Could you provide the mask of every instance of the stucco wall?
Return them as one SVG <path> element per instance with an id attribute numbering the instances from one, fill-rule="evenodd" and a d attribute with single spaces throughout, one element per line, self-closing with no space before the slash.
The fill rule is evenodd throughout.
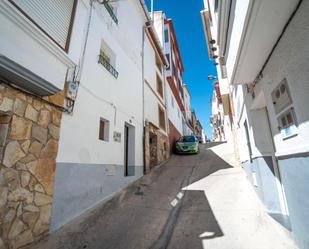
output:
<path id="1" fill-rule="evenodd" d="M 309 178 L 309 157 L 299 157 L 297 158 L 292 158 L 279 160 L 279 166 L 284 187 L 289 210 L 289 216 L 294 236 L 300 248 L 305 249 L 309 249 L 309 239 L 308 235 L 309 231 L 309 199 L 307 198 L 309 195 L 309 190 L 308 186 Z"/>
<path id="2" fill-rule="evenodd" d="M 86 49 L 84 65 L 77 97 L 72 115 L 64 115 L 59 146 L 59 153 L 57 159 L 55 198 L 52 215 L 52 229 L 56 229 L 84 211 L 122 188 L 142 175 L 143 155 L 142 85 L 142 60 L 141 56 L 142 46 L 142 32 L 146 18 L 140 5 L 136 0 L 116 2 L 118 25 L 113 21 L 104 6 L 95 2 L 91 21 L 88 41 Z M 120 73 L 117 79 L 102 65 L 98 61 L 102 40 L 106 43 L 116 56 L 114 68 Z M 124 140 L 125 124 L 129 124 L 132 129 L 132 140 L 129 144 L 129 150 L 133 149 L 129 159 L 130 169 L 136 169 L 134 177 L 124 175 Z M 99 129 L 100 117 L 109 122 L 108 141 L 99 140 Z M 115 141 L 113 137 L 115 131 L 121 134 L 120 141 Z M 109 173 L 110 169 L 115 173 Z"/>

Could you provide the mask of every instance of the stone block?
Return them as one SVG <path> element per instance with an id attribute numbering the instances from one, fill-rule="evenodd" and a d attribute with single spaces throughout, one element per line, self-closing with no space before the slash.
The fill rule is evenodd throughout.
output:
<path id="1" fill-rule="evenodd" d="M 28 153 L 29 148 L 30 144 L 30 140 L 28 140 L 23 143 L 21 145 L 22 150 L 26 153 Z"/>
<path id="2" fill-rule="evenodd" d="M 29 152 L 33 154 L 37 157 L 39 157 L 41 150 L 43 146 L 44 145 L 38 142 L 39 141 L 34 141 L 31 145 L 29 151 Z"/>
<path id="3" fill-rule="evenodd" d="M 40 154 L 40 158 L 56 158 L 58 150 L 58 141 L 53 139 L 50 139 L 47 143 L 46 145 L 42 150 Z"/>
<path id="4" fill-rule="evenodd" d="M 26 187 L 29 183 L 31 176 L 31 174 L 27 171 L 22 171 L 20 177 L 21 186 L 24 187 Z"/>
<path id="5" fill-rule="evenodd" d="M 35 192 L 34 198 L 34 202 L 36 205 L 40 207 L 40 206 L 44 206 L 50 204 L 51 204 L 52 200 L 51 196 L 49 196 L 45 194 L 37 192 Z"/>
<path id="6" fill-rule="evenodd" d="M 23 221 L 31 228 L 33 228 L 39 216 L 39 212 L 25 212 L 22 216 Z"/>
<path id="7" fill-rule="evenodd" d="M 26 102 L 21 100 L 17 98 L 15 101 L 13 111 L 14 113 L 20 116 L 24 116 L 27 105 L 27 103 Z"/>
<path id="8" fill-rule="evenodd" d="M 20 163 L 25 164 L 26 164 L 37 159 L 35 157 L 33 154 L 28 154 L 28 155 L 20 160 L 16 165 Z"/>
<path id="9" fill-rule="evenodd" d="M 16 218 L 12 224 L 8 235 L 8 238 L 11 240 L 15 238 L 20 234 L 26 229 L 26 226 L 20 219 Z"/>
<path id="10" fill-rule="evenodd" d="M 33 193 L 23 188 L 18 188 L 10 193 L 9 193 L 8 197 L 8 201 L 18 202 L 19 201 L 25 201 L 26 204 L 31 204 L 33 200 Z"/>
<path id="11" fill-rule="evenodd" d="M 5 97 L 4 97 L 2 102 L 0 106 L 0 111 L 7 112 L 12 111 L 13 109 L 13 105 L 14 101 L 12 99 Z"/>
<path id="12" fill-rule="evenodd" d="M 32 130 L 32 134 L 33 138 L 37 139 L 40 142 L 44 144 L 46 144 L 47 140 L 48 130 L 45 128 L 35 125 Z"/>
<path id="13" fill-rule="evenodd" d="M 50 112 L 46 110 L 41 110 L 39 115 L 38 124 L 43 127 L 46 128 L 47 128 L 48 125 L 50 121 Z"/>
<path id="14" fill-rule="evenodd" d="M 46 193 L 51 195 L 53 190 L 54 175 L 55 169 L 55 163 L 56 165 L 55 159 L 39 159 L 35 165 L 35 163 L 27 165 L 27 167 L 29 170 L 43 187 Z M 35 190 L 35 185 L 34 188 Z"/>
<path id="15" fill-rule="evenodd" d="M 12 117 L 10 116 L 12 115 L 0 115 L 0 124 L 6 124 L 10 123 Z"/>
<path id="16" fill-rule="evenodd" d="M 48 127 L 50 135 L 54 138 L 58 140 L 60 135 L 60 128 L 59 128 L 53 124 L 49 124 Z"/>
<path id="17" fill-rule="evenodd" d="M 8 188 L 6 187 L 0 187 L 0 208 L 4 206 L 5 206 L 5 205 L 7 201 L 8 192 Z"/>
<path id="18" fill-rule="evenodd" d="M 28 205 L 24 207 L 23 206 L 23 210 L 30 212 L 39 212 L 40 211 L 39 208 L 33 205 Z"/>
<path id="19" fill-rule="evenodd" d="M 25 116 L 28 119 L 32 120 L 33 122 L 37 122 L 38 118 L 38 111 L 33 108 L 32 105 L 28 104 L 26 109 Z"/>
<path id="20" fill-rule="evenodd" d="M 54 124 L 59 127 L 60 127 L 61 122 L 62 112 L 58 110 L 54 109 L 52 112 L 52 120 L 53 124 Z"/>
<path id="21" fill-rule="evenodd" d="M 43 101 L 42 101 L 38 99 L 34 99 L 33 103 L 33 107 L 38 111 L 40 111 L 44 106 L 44 105 Z"/>
<path id="22" fill-rule="evenodd" d="M 12 119 L 11 130 L 10 135 L 10 139 L 17 140 L 21 140 L 30 139 L 32 124 L 31 122 L 24 119 L 15 115 L 14 115 Z"/>
<path id="23" fill-rule="evenodd" d="M 0 147 L 3 147 L 5 144 L 9 128 L 9 124 L 0 124 Z"/>
<path id="24" fill-rule="evenodd" d="M 39 218 L 36 223 L 34 227 L 33 232 L 36 236 L 41 234 L 47 231 L 48 231 L 50 223 L 51 211 L 51 205 L 48 205 L 40 207 L 40 214 Z"/>
<path id="25" fill-rule="evenodd" d="M 7 167 L 11 167 L 19 160 L 25 156 L 24 152 L 22 151 L 18 142 L 16 141 L 11 141 L 11 142 L 7 144 L 4 155 L 3 161 L 3 165 L 4 165 Z"/>
<path id="26" fill-rule="evenodd" d="M 12 249 L 15 249 L 23 247 L 33 242 L 34 241 L 33 236 L 31 230 L 27 230 L 18 235 L 18 237 L 13 240 L 11 244 L 12 244 Z"/>

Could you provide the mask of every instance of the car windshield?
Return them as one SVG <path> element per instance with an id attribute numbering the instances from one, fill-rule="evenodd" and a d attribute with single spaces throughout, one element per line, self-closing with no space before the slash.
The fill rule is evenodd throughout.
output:
<path id="1" fill-rule="evenodd" d="M 195 142 L 195 137 L 193 136 L 184 136 L 180 138 L 179 141 L 180 142 Z"/>

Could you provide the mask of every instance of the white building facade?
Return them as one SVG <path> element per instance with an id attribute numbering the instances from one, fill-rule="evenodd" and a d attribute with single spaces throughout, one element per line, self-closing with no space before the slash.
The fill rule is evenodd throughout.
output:
<path id="1" fill-rule="evenodd" d="M 143 92 L 144 84 L 143 76 L 148 72 L 143 69 L 150 62 L 144 62 L 143 54 L 145 42 L 145 23 L 149 21 L 148 14 L 142 1 L 129 0 L 101 4 L 95 0 L 91 6 L 82 2 L 85 13 L 88 18 L 88 35 L 84 53 L 85 57 L 77 96 L 72 114 L 63 116 L 57 161 L 51 229 L 55 230 L 72 219 L 123 188 L 143 175 L 144 169 L 144 148 L 143 144 L 144 120 Z"/>
<path id="2" fill-rule="evenodd" d="M 210 50 L 216 50 L 218 69 L 218 74 L 224 73 L 232 87 L 232 105 L 235 112 L 234 124 L 237 129 L 237 137 L 240 160 L 269 214 L 291 231 L 300 248 L 309 248 L 308 231 L 309 226 L 308 217 L 309 202 L 303 197 L 309 194 L 307 186 L 309 178 L 308 164 L 309 143 L 308 137 L 309 113 L 305 106 L 309 106 L 308 92 L 308 65 L 309 51 L 307 45 L 309 41 L 308 18 L 309 1 L 256 1 L 244 0 L 242 1 L 205 1 L 205 10 L 216 22 L 214 28 L 217 32 L 214 37 L 212 33 L 208 42 Z M 214 24 L 208 19 L 209 26 Z"/>
<path id="3" fill-rule="evenodd" d="M 166 19 L 165 15 L 162 11 L 154 12 L 154 26 L 157 33 L 167 59 L 169 66 L 166 70 L 166 102 L 168 113 L 169 141 L 170 145 L 170 149 L 173 150 L 174 144 L 184 132 L 183 124 L 185 124 L 185 119 L 183 115 L 184 110 L 184 106 L 183 83 L 182 75 L 184 70 L 179 49 L 173 24 L 171 19 Z"/>

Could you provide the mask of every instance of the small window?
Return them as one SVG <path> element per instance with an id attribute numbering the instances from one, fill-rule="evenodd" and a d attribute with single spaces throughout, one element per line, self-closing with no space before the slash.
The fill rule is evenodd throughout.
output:
<path id="1" fill-rule="evenodd" d="M 164 131 L 166 129 L 165 120 L 165 113 L 163 109 L 164 108 L 162 108 L 159 106 L 158 105 L 159 111 L 159 123 L 160 129 L 161 127 Z"/>
<path id="2" fill-rule="evenodd" d="M 108 141 L 109 139 L 109 121 L 106 120 L 102 118 L 100 119 L 99 132 L 99 140 Z"/>
<path id="3" fill-rule="evenodd" d="M 172 94 L 171 96 L 171 104 L 174 109 L 174 99 Z"/>
<path id="4" fill-rule="evenodd" d="M 177 108 L 178 112 L 178 118 L 180 118 L 180 110 L 178 109 Z"/>
<path id="5" fill-rule="evenodd" d="M 160 72 L 161 74 L 162 72 L 162 64 L 159 58 L 158 57 L 158 56 L 155 57 L 156 63 L 156 65 L 158 69 Z"/>
<path id="6" fill-rule="evenodd" d="M 176 79 L 176 77 L 177 73 L 175 64 L 174 63 L 173 61 L 173 74 Z"/>
<path id="7" fill-rule="evenodd" d="M 293 108 L 290 108 L 290 109 L 281 115 L 278 119 L 279 125 L 280 125 L 280 129 L 284 129 L 294 125 L 296 125 Z"/>
<path id="8" fill-rule="evenodd" d="M 161 79 L 159 75 L 157 73 L 156 77 L 157 85 L 157 91 L 162 98 L 163 98 L 163 84 Z"/>
<path id="9" fill-rule="evenodd" d="M 164 39 L 166 43 L 169 42 L 169 34 L 168 29 L 165 29 L 164 32 Z"/>
<path id="10" fill-rule="evenodd" d="M 170 68 L 170 54 L 169 53 L 165 55 L 167 59 L 169 66 L 168 64 L 167 70 L 171 69 Z"/>
<path id="11" fill-rule="evenodd" d="M 118 71 L 115 69 L 116 65 L 116 56 L 115 54 L 109 46 L 102 40 L 101 45 L 100 53 L 99 56 L 99 60 L 98 62 L 104 66 L 115 78 L 118 78 Z"/>

